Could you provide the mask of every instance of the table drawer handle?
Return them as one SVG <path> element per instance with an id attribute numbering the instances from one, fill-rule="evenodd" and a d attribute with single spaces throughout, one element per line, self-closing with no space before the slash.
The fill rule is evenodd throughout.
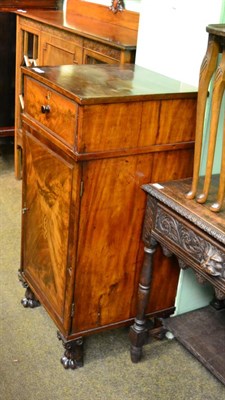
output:
<path id="1" fill-rule="evenodd" d="M 41 112 L 44 114 L 48 114 L 49 113 L 51 109 L 49 105 L 42 105 L 41 108 Z"/>

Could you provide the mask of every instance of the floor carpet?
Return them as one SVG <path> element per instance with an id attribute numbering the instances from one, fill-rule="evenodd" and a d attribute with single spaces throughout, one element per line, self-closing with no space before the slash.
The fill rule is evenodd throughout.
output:
<path id="1" fill-rule="evenodd" d="M 85 348 L 84 367 L 74 371 L 70 370 L 64 370 L 59 360 L 63 353 L 62 343 L 56 338 L 56 328 L 43 308 L 29 309 L 22 308 L 20 301 L 24 294 L 24 290 L 18 280 L 17 273 L 20 264 L 21 204 L 21 181 L 15 180 L 13 170 L 13 149 L 11 145 L 3 144 L 0 149 L 0 284 L 1 337 L 0 350 L 1 355 L 0 370 L 0 400 L 148 400 L 220 400 L 225 399 L 225 387 L 198 361 L 180 344 L 175 340 L 153 340 L 150 344 L 145 346 L 142 361 L 137 364 L 131 364 L 129 351 L 128 328 L 117 329 L 88 337 L 85 341 Z"/>

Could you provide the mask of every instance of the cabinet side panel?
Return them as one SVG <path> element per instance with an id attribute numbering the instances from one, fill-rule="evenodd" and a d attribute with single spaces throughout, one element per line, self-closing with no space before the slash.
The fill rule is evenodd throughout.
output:
<path id="1" fill-rule="evenodd" d="M 37 8 L 42 9 L 40 8 L 47 9 L 56 9 L 58 4 L 58 1 L 56 0 L 1 0 L 1 4 L 0 5 L 2 7 L 19 9 L 17 8 Z"/>
<path id="2" fill-rule="evenodd" d="M 76 311 L 73 323 L 73 332 L 98 328 L 111 324 L 124 321 L 134 317 L 136 312 L 136 294 L 138 285 L 140 269 L 143 261 L 143 244 L 141 240 L 142 225 L 146 199 L 145 194 L 141 189 L 141 185 L 148 182 L 167 180 L 183 176 L 191 176 L 193 150 L 182 150 L 182 151 L 162 152 L 139 156 L 130 156 L 112 159 L 87 162 L 84 167 L 84 192 L 81 202 L 80 227 L 76 276 L 75 299 L 75 307 Z M 148 311 L 157 311 L 174 306 L 178 276 L 178 270 L 174 264 L 174 260 L 164 259 L 159 251 L 157 257 L 156 270 L 162 264 L 159 274 L 155 272 L 152 292 L 155 296 L 151 298 Z M 154 168 L 157 163 L 160 165 L 161 175 Z"/>

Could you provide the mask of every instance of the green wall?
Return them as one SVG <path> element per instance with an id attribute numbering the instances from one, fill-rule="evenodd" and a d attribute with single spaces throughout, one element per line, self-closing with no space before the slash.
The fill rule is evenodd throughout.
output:
<path id="1" fill-rule="evenodd" d="M 221 14 L 220 23 L 225 23 L 225 0 L 223 0 L 222 3 Z"/>

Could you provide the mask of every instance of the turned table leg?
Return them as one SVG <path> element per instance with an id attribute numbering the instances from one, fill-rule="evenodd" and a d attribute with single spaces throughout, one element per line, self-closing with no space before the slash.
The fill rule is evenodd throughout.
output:
<path id="1" fill-rule="evenodd" d="M 137 315 L 134 323 L 130 330 L 129 336 L 131 344 L 130 353 L 132 362 L 137 363 L 141 358 L 142 352 L 142 348 L 145 343 L 148 336 L 148 330 L 146 326 L 145 314 L 148 303 L 150 291 L 151 275 L 152 269 L 153 255 L 156 249 L 157 243 L 154 238 L 150 238 L 150 246 L 144 248 L 145 253 L 143 266 L 142 268 L 139 286 L 138 290 L 137 309 Z"/>
<path id="2" fill-rule="evenodd" d="M 214 288 L 215 290 L 214 296 L 211 302 L 210 303 L 211 306 L 217 310 L 220 310 L 225 308 L 225 296 L 224 292 L 222 292 L 218 289 Z"/>

